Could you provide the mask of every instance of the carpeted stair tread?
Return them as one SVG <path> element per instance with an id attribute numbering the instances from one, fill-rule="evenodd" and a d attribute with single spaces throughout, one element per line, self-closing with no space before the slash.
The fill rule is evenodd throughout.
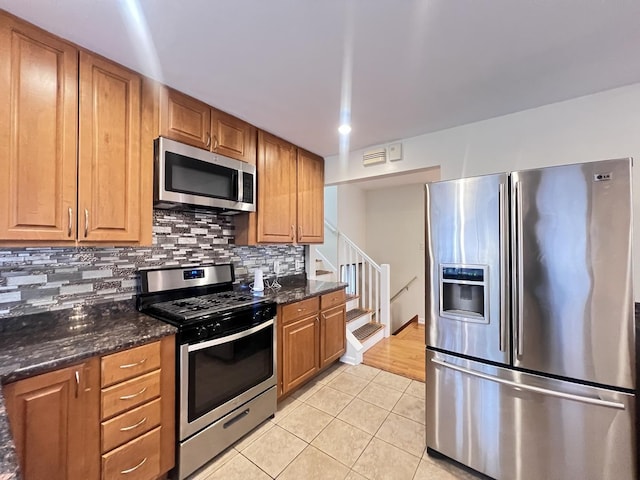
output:
<path id="1" fill-rule="evenodd" d="M 367 310 L 356 308 L 354 309 L 350 310 L 346 313 L 346 319 L 347 323 L 360 317 L 370 312 Z"/>
<path id="2" fill-rule="evenodd" d="M 383 324 L 372 322 L 364 325 L 360 327 L 352 332 L 355 337 L 361 342 L 362 342 L 375 333 L 379 330 L 383 328 Z"/>

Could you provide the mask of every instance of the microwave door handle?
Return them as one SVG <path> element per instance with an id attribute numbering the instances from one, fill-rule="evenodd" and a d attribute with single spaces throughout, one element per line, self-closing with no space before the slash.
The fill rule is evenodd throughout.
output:
<path id="1" fill-rule="evenodd" d="M 238 190 L 236 196 L 238 202 L 243 202 L 244 200 L 243 196 L 244 198 L 243 192 L 244 194 L 244 176 L 242 171 L 238 171 L 236 174 L 238 178 L 237 179 L 236 183 Z"/>
<path id="2" fill-rule="evenodd" d="M 270 320 L 250 329 L 246 330 L 230 335 L 204 342 L 190 345 L 188 347 L 188 352 L 191 352 L 227 343 L 246 337 L 274 325 L 274 320 Z"/>

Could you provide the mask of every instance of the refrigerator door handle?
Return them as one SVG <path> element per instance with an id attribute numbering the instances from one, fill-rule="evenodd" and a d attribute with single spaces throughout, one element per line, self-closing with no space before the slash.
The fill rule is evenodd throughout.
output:
<path id="1" fill-rule="evenodd" d="M 499 205 L 499 226 L 500 230 L 499 234 L 500 264 L 500 316 L 499 341 L 500 351 L 506 352 L 507 348 L 506 341 L 507 341 L 506 322 L 506 311 L 507 307 L 506 300 L 507 296 L 506 289 L 506 281 L 507 275 L 506 264 L 508 253 L 506 238 L 507 238 L 507 222 L 505 216 L 505 197 L 504 192 L 505 184 L 501 182 L 499 185 L 498 199 Z"/>
<path id="2" fill-rule="evenodd" d="M 626 406 L 622 403 L 604 400 L 561 392 L 531 385 L 524 384 L 486 374 L 455 365 L 432 357 L 431 361 L 436 364 L 459 372 L 511 387 L 518 390 L 528 391 L 544 395 L 556 397 L 593 405 L 624 410 Z"/>
<path id="3" fill-rule="evenodd" d="M 516 242 L 516 259 L 517 291 L 515 297 L 517 312 L 517 330 L 516 334 L 517 340 L 517 356 L 522 356 L 524 348 L 524 312 L 522 294 L 524 290 L 523 267 L 523 256 L 522 233 L 523 226 L 522 211 L 522 191 L 520 181 L 515 181 L 515 196 L 516 232 L 515 240 Z"/>

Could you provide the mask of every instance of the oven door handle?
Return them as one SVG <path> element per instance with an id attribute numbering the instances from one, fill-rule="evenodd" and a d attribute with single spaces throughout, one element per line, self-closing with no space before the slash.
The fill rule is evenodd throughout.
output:
<path id="1" fill-rule="evenodd" d="M 188 345 L 188 352 L 191 352 L 231 342 L 251 335 L 264 329 L 274 325 L 274 320 L 272 319 L 268 321 L 250 329 L 246 330 L 227 336 L 200 343 Z"/>

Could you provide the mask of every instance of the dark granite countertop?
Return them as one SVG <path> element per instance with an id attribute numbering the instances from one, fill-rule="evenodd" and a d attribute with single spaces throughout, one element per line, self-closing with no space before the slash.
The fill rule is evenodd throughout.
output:
<path id="1" fill-rule="evenodd" d="M 309 298 L 345 288 L 349 284 L 341 282 L 331 282 L 312 280 L 307 280 L 304 274 L 300 274 L 279 279 L 280 288 L 272 288 L 266 287 L 262 295 L 270 298 L 275 301 L 278 305 L 283 305 L 300 301 Z M 267 279 L 265 286 L 271 282 Z M 249 288 L 244 286 L 239 288 L 244 289 Z"/>
<path id="2" fill-rule="evenodd" d="M 26 316 L 4 319 L 0 328 L 0 382 L 4 384 L 17 380 L 74 364 L 90 357 L 102 355 L 146 343 L 174 333 L 176 328 L 138 312 L 133 301 L 124 301 Z M 4 397 L 0 395 L 0 480 L 16 479 L 20 478 L 17 459 L 6 413 Z"/>

